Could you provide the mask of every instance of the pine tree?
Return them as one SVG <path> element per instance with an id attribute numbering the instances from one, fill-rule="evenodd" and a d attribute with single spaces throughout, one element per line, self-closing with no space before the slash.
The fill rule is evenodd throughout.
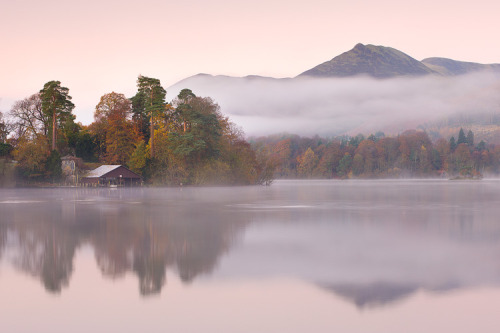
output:
<path id="1" fill-rule="evenodd" d="M 154 158 L 154 123 L 155 117 L 159 115 L 165 108 L 165 102 L 166 92 L 164 88 L 162 87 L 159 79 L 151 78 L 140 75 L 137 81 L 138 92 L 135 96 L 131 98 L 134 113 L 134 117 L 139 117 L 142 119 L 146 117 L 149 119 L 150 133 L 150 150 L 151 158 Z"/>
<path id="2" fill-rule="evenodd" d="M 457 144 L 458 145 L 462 144 L 467 143 L 467 139 L 464 132 L 463 128 L 461 128 L 459 132 Z"/>
<path id="3" fill-rule="evenodd" d="M 449 144 L 450 151 L 452 152 L 456 149 L 457 145 L 457 144 L 454 137 L 453 135 L 450 139 Z"/>
<path id="4" fill-rule="evenodd" d="M 58 123 L 60 124 L 64 121 L 66 117 L 70 116 L 73 109 L 74 109 L 74 105 L 71 101 L 71 96 L 69 96 L 69 89 L 60 85 L 60 81 L 49 81 L 44 86 L 44 88 L 40 91 L 42 103 L 42 112 L 46 115 L 50 122 L 50 129 L 52 133 L 51 146 L 51 150 L 56 150 L 57 132 Z"/>
<path id="5" fill-rule="evenodd" d="M 473 148 L 474 146 L 474 135 L 472 131 L 470 129 L 467 134 L 466 140 L 469 147 Z"/>

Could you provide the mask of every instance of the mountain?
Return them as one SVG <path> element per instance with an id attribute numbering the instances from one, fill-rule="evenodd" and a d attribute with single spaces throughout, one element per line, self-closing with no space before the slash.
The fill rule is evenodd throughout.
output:
<path id="1" fill-rule="evenodd" d="M 482 71 L 496 71 L 500 72 L 500 64 L 482 64 L 470 62 L 463 62 L 445 58 L 433 57 L 422 60 L 422 63 L 432 70 L 441 74 L 445 76 L 453 76 L 465 74 L 473 72 Z"/>
<path id="2" fill-rule="evenodd" d="M 484 65 L 439 58 L 428 58 L 421 62 L 393 48 L 358 44 L 351 50 L 294 78 L 276 78 L 255 76 L 237 77 L 218 75 L 199 74 L 185 79 L 167 88 L 169 100 L 173 100 L 182 89 L 189 88 L 198 96 L 209 96 L 220 105 L 221 111 L 250 135 L 262 135 L 285 132 L 307 135 L 317 134 L 326 136 L 347 134 L 351 135 L 381 131 L 391 135 L 406 129 L 421 127 L 447 138 L 457 128 L 473 128 L 478 140 L 500 141 L 500 128 L 499 115 L 500 95 L 497 90 L 500 85 L 499 65 Z"/>
<path id="3" fill-rule="evenodd" d="M 364 45 L 359 43 L 351 50 L 300 74 L 299 76 L 326 77 L 346 77 L 360 75 L 368 75 L 377 78 L 387 78 L 399 76 L 417 76 L 429 74 L 436 74 L 436 72 L 421 62 L 398 50 L 389 47 L 370 45 Z"/>

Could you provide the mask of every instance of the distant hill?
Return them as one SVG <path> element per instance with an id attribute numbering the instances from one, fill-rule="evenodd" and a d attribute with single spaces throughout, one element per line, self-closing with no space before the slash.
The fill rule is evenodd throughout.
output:
<path id="1" fill-rule="evenodd" d="M 461 75 L 477 71 L 496 71 L 500 72 L 500 64 L 482 64 L 470 62 L 463 62 L 445 58 L 433 57 L 422 60 L 422 63 L 434 71 L 439 73 L 445 76 L 450 76 Z"/>
<path id="2" fill-rule="evenodd" d="M 400 51 L 390 47 L 371 45 L 365 45 L 358 43 L 353 49 L 335 57 L 329 61 L 323 63 L 298 75 L 297 78 L 304 77 L 321 77 L 342 78 L 363 75 L 379 78 L 403 77 L 420 76 L 430 74 L 445 76 L 456 76 L 473 72 L 486 71 L 500 72 L 500 64 L 484 64 L 459 61 L 445 58 L 433 57 L 419 61 Z M 210 81 L 220 85 L 223 81 L 260 80 L 290 80 L 290 78 L 280 79 L 251 75 L 243 77 L 234 77 L 222 75 L 212 75 L 200 73 L 177 82 L 174 86 L 180 86 L 197 81 Z"/>
<path id="3" fill-rule="evenodd" d="M 305 135 L 335 135 L 365 133 L 383 131 L 387 134 L 396 134 L 404 130 L 419 127 L 433 134 L 433 138 L 454 136 L 461 127 L 473 130 L 478 141 L 500 142 L 500 95 L 497 90 L 500 85 L 500 64 L 485 65 L 442 58 L 429 58 L 419 61 L 391 47 L 357 44 L 353 49 L 309 70 L 294 78 L 276 78 L 251 75 L 242 77 L 202 74 L 191 76 L 167 88 L 169 101 L 174 99 L 182 88 L 190 88 L 197 96 L 210 96 L 221 106 L 221 110 L 250 135 L 261 135 L 282 132 L 287 132 Z"/>
<path id="4" fill-rule="evenodd" d="M 436 74 L 436 72 L 419 61 L 400 51 L 393 48 L 381 46 L 357 44 L 353 49 L 300 74 L 299 76 L 326 77 L 346 77 L 360 75 L 368 75 L 377 78 L 387 78 L 399 76 L 416 76 L 430 74 Z"/>

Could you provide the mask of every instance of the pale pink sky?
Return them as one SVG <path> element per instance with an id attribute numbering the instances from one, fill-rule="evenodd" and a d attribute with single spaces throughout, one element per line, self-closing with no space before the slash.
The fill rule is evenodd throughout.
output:
<path id="1" fill-rule="evenodd" d="M 0 57 L 0 111 L 7 112 L 14 101 L 24 98 L 41 89 L 48 80 L 59 80 L 71 90 L 78 122 L 88 123 L 92 121 L 93 109 L 103 94 L 115 91 L 131 96 L 136 92 L 135 81 L 139 74 L 156 77 L 167 87 L 184 78 L 199 73 L 220 74 L 242 76 L 251 74 L 278 77 L 292 77 L 351 48 L 358 42 L 394 47 L 418 59 L 435 56 L 485 63 L 500 63 L 500 46 L 498 42 L 500 2 L 492 0 L 463 1 L 457 0 L 424 0 L 416 1 L 386 0 L 376 1 L 342 0 L 325 1 L 319 0 L 296 1 L 272 0 L 236 1 L 218 0 L 209 1 L 193 0 L 189 1 L 149 0 L 136 1 L 98 0 L 77 1 L 65 0 L 1 0 L 0 27 L 1 52 Z"/>

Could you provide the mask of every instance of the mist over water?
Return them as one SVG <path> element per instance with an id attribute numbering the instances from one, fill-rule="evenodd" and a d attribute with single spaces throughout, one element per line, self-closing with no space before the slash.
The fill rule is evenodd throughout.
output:
<path id="1" fill-rule="evenodd" d="M 110 327 L 125 329 L 121 324 L 142 326 L 146 323 L 154 331 L 184 327 L 187 332 L 234 332 L 236 322 L 256 323 L 263 332 L 274 332 L 278 323 L 286 331 L 293 331 L 296 326 L 280 317 L 280 313 L 295 313 L 303 328 L 313 326 L 321 332 L 340 328 L 340 322 L 326 314 L 332 311 L 352 311 L 342 321 L 343 325 L 360 325 L 362 331 L 372 327 L 366 316 L 391 316 L 390 324 L 399 329 L 406 327 L 405 312 L 420 316 L 417 322 L 439 327 L 436 318 L 429 317 L 426 311 L 447 298 L 455 299 L 447 311 L 454 312 L 454 304 L 475 304 L 470 316 L 457 319 L 454 331 L 461 332 L 461 320 L 481 321 L 483 328 L 493 317 L 483 310 L 490 304 L 500 303 L 500 224 L 500 181 L 392 180 L 368 181 L 281 181 L 269 187 L 258 186 L 218 188 L 20 189 L 0 189 L 0 294 L 18 298 L 19 307 L 0 302 L 0 311 L 8 316 L 0 324 L 0 331 L 30 332 L 29 328 L 21 319 L 28 308 L 37 313 L 57 308 L 61 316 L 76 324 L 71 327 L 75 332 L 86 332 L 85 325 L 80 325 L 82 309 L 106 303 L 105 318 L 98 312 L 87 311 L 86 320 L 97 320 Z M 234 308 L 235 323 L 218 318 L 220 309 Z M 48 318 L 38 318 L 42 329 L 57 327 L 62 331 L 69 327 L 56 324 Z M 125 321 L 119 319 L 125 310 L 138 307 L 144 310 L 128 315 Z M 210 321 L 185 321 L 181 319 L 194 316 L 220 319 Z M 374 332 L 387 332 L 387 326 L 381 326 Z M 297 308 L 297 299 L 305 304 Z M 325 310 L 325 317 L 316 317 Z"/>
<path id="2" fill-rule="evenodd" d="M 174 98 L 182 88 L 190 88 L 196 95 L 212 97 L 221 107 L 222 112 L 229 116 L 231 120 L 242 127 L 248 135 L 261 135 L 285 132 L 303 135 L 327 135 L 352 134 L 374 132 L 381 130 L 391 134 L 395 134 L 430 121 L 440 120 L 454 114 L 471 115 L 487 112 L 498 112 L 500 107 L 500 78 L 498 74 L 482 72 L 450 77 L 430 75 L 416 78 L 403 77 L 382 80 L 366 77 L 340 78 L 331 79 L 302 77 L 293 79 L 276 79 L 257 77 L 235 78 L 219 76 L 198 75 L 185 80 L 168 89 L 168 98 Z"/>

